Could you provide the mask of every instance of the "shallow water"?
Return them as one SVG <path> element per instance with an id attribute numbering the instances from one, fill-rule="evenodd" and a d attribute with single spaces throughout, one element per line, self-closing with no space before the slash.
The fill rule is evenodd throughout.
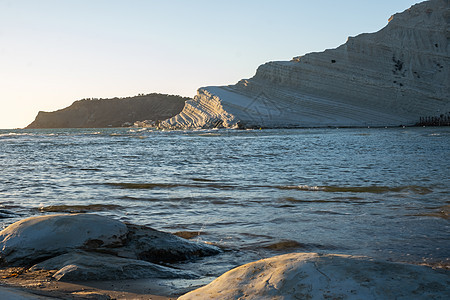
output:
<path id="1" fill-rule="evenodd" d="M 293 251 L 308 251 L 352 254 L 412 263 L 449 264 L 450 158 L 450 128 L 333 129 L 157 131 L 138 129 L 0 130 L 0 220 L 3 227 L 25 217 L 51 213 L 74 212 L 91 212 L 111 216 L 121 220 L 150 226 L 216 244 L 226 250 L 222 255 L 185 264 L 206 274 L 216 275 L 230 268 L 252 260 Z"/>

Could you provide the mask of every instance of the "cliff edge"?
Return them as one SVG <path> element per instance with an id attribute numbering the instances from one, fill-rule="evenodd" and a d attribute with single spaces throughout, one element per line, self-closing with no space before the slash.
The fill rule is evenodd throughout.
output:
<path id="1" fill-rule="evenodd" d="M 155 94 L 142 95 L 124 98 L 102 99 L 85 99 L 76 101 L 70 106 L 63 109 L 52 112 L 46 112 L 40 111 L 34 121 L 25 128 L 89 128 L 120 127 L 126 125 L 130 125 L 138 121 L 151 120 L 155 121 L 162 120 L 172 117 L 177 114 L 183 109 L 184 103 L 188 98 L 184 98 L 180 96 L 159 94 Z"/>
<path id="2" fill-rule="evenodd" d="M 260 66 L 253 78 L 240 80 L 237 84 L 228 86 L 214 86 L 200 88 L 193 100 L 187 101 L 181 113 L 161 123 L 162 128 L 269 127 L 382 126 L 414 125 L 427 118 L 448 118 L 450 114 L 450 50 L 449 46 L 450 34 L 450 5 L 448 0 L 430 0 L 415 5 L 403 12 L 391 17 L 387 26 L 375 33 L 359 35 L 355 37 L 349 37 L 347 42 L 337 48 L 318 53 L 312 53 L 286 61 L 269 62 Z"/>

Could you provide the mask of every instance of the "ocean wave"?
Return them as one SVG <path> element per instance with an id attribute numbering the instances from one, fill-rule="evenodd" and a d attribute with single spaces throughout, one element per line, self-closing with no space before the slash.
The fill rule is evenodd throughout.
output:
<path id="1" fill-rule="evenodd" d="M 174 234 L 175 235 L 185 239 L 191 239 L 201 236 L 199 235 L 204 235 L 208 234 L 202 231 L 178 231 L 172 234 Z"/>
<path id="2" fill-rule="evenodd" d="M 345 198 L 347 197 L 332 198 L 328 200 L 320 199 L 299 199 L 292 197 L 284 197 L 286 198 L 281 198 L 280 201 L 284 201 L 294 203 L 345 203 L 358 204 L 362 204 L 379 203 L 379 201 L 377 200 L 366 200 L 363 198 L 355 197 L 351 197 Z"/>
<path id="3" fill-rule="evenodd" d="M 215 182 L 215 180 L 208 179 L 204 178 L 191 178 L 192 181 L 199 182 Z"/>
<path id="4" fill-rule="evenodd" d="M 127 183 L 118 182 L 114 183 L 107 183 L 105 184 L 123 189 L 163 189 L 186 188 L 206 188 L 223 189 L 228 190 L 237 188 L 236 186 L 232 185 L 216 183 L 204 182 L 206 183 L 191 183 L 193 184 L 187 183 Z"/>
<path id="5" fill-rule="evenodd" d="M 247 190 L 255 188 L 277 189 L 284 190 L 292 190 L 318 192 L 337 193 L 370 193 L 374 194 L 393 193 L 410 193 L 424 195 L 434 192 L 430 189 L 432 188 L 414 185 L 393 187 L 387 186 L 321 186 L 299 185 L 272 186 L 270 185 L 237 185 L 215 182 L 213 180 L 197 178 L 192 178 L 193 183 L 142 183 L 120 182 L 109 182 L 104 184 L 123 189 L 165 189 L 188 188 L 204 188 L 226 190 Z M 336 202 L 340 201 L 327 200 L 323 201 Z M 321 200 L 317 200 L 319 203 Z"/>
<path id="6" fill-rule="evenodd" d="M 34 136 L 37 134 L 29 133 L 21 133 L 13 132 L 9 132 L 7 133 L 1 133 L 0 135 L 0 139 L 16 138 L 32 136 Z"/>
<path id="7" fill-rule="evenodd" d="M 191 196 L 181 197 L 155 198 L 157 197 L 149 198 L 143 197 L 123 196 L 118 198 L 126 201 L 136 201 L 147 202 L 174 203 L 179 202 L 183 203 L 190 202 L 204 202 L 219 205 L 227 204 L 228 205 L 232 205 L 237 202 L 226 201 L 230 199 L 229 197 L 213 197 L 201 195 L 195 197 Z M 237 205 L 242 206 L 238 201 Z"/>
<path id="8" fill-rule="evenodd" d="M 77 213 L 84 213 L 89 212 L 98 211 L 117 210 L 123 208 L 119 205 L 107 204 L 92 204 L 88 205 L 60 205 L 42 206 L 37 209 L 41 212 L 56 212 Z"/>
<path id="9" fill-rule="evenodd" d="M 450 205 L 445 205 L 441 207 L 440 207 L 429 212 L 407 215 L 408 216 L 428 217 L 443 218 L 441 219 L 449 220 L 450 218 Z"/>
<path id="10" fill-rule="evenodd" d="M 117 182 L 115 183 L 106 183 L 106 185 L 108 185 L 124 189 L 146 189 L 165 188 L 172 188 L 182 186 L 184 186 L 179 184 L 161 183 L 125 183 Z"/>
<path id="11" fill-rule="evenodd" d="M 268 244 L 263 246 L 262 248 L 263 248 L 275 251 L 281 251 L 289 249 L 293 249 L 306 248 L 306 245 L 293 240 L 284 240 Z"/>
<path id="12" fill-rule="evenodd" d="M 310 251 L 314 249 L 329 250 L 333 250 L 338 249 L 338 247 L 331 245 L 325 245 L 313 243 L 301 243 L 294 240 L 284 239 L 276 242 L 262 243 L 262 248 L 265 249 L 273 251 L 291 251 L 295 249 L 301 249 Z"/>
<path id="13" fill-rule="evenodd" d="M 0 209 L 0 219 L 9 218 L 13 218 L 18 216 L 17 214 L 8 210 L 4 209 Z"/>
<path id="14" fill-rule="evenodd" d="M 290 202 L 297 203 L 346 203 L 346 201 L 344 200 L 328 200 L 318 199 L 314 200 L 304 199 L 298 199 L 291 197 L 284 197 L 286 198 L 282 198 L 281 201 L 285 201 Z"/>
<path id="15" fill-rule="evenodd" d="M 95 172 L 101 171 L 101 169 L 97 168 L 80 168 L 81 171 L 97 171 Z"/>
<path id="16" fill-rule="evenodd" d="M 334 211 L 328 210 L 315 210 L 317 211 L 312 211 L 311 213 L 323 215 L 352 215 L 349 213 L 342 213 Z"/>
<path id="17" fill-rule="evenodd" d="M 422 195 L 428 194 L 432 192 L 432 188 L 418 186 L 414 185 L 406 186 L 393 187 L 385 186 L 364 186 L 360 187 L 342 186 L 318 186 L 300 185 L 295 186 L 278 186 L 279 189 L 286 190 L 314 191 L 319 191 L 335 193 L 339 192 L 344 193 L 373 193 L 377 194 L 393 192 L 409 192 Z"/>

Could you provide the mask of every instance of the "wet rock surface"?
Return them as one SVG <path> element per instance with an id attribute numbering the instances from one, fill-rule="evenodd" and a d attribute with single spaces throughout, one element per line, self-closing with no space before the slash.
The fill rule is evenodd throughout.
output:
<path id="1" fill-rule="evenodd" d="M 450 272 L 446 270 L 434 270 L 429 267 L 371 260 L 367 258 L 344 255 L 308 253 L 292 253 L 261 260 L 244 265 L 227 272 L 209 284 L 203 287 L 181 296 L 179 300 L 194 299 L 326 299 L 447 299 L 450 295 Z"/>
<path id="2" fill-rule="evenodd" d="M 163 262 L 167 263 L 191 259 L 198 257 L 214 255 L 219 253 L 219 249 L 217 247 L 184 239 L 175 235 L 159 231 L 143 226 L 127 224 L 128 230 L 128 241 L 125 247 L 118 248 L 119 251 L 129 253 L 133 253 L 136 258 L 154 263 Z"/>
<path id="3" fill-rule="evenodd" d="M 89 245 L 94 244 L 102 245 L 104 247 L 112 247 L 122 245 L 127 233 L 127 229 L 126 225 L 118 221 L 97 215 L 89 214 L 74 214 L 70 215 L 62 214 L 57 215 L 51 215 L 28 218 L 17 222 L 9 226 L 0 232 L 0 246 L 1 252 L 0 256 L 4 265 L 8 265 L 23 266 L 41 260 L 61 254 L 66 253 L 74 249 L 89 247 Z"/>
<path id="4" fill-rule="evenodd" d="M 140 278 L 196 278 L 199 276 L 191 272 L 172 268 L 152 263 L 145 261 L 118 257 L 112 255 L 81 251 L 77 251 L 68 253 L 49 259 L 30 268 L 30 271 L 45 270 L 58 270 L 52 277 L 57 280 L 66 281 L 81 281 L 104 280 L 139 279 Z"/>
<path id="5" fill-rule="evenodd" d="M 195 273 L 160 265 L 167 263 L 190 259 L 203 256 L 218 254 L 220 250 L 215 246 L 189 241 L 168 233 L 161 232 L 148 227 L 124 223 L 102 216 L 91 214 L 60 214 L 29 218 L 15 223 L 0 232 L 0 257 L 4 267 L 21 267 L 30 272 L 42 270 L 54 271 L 53 279 L 67 281 L 90 280 L 113 280 L 143 278 L 197 278 Z"/>

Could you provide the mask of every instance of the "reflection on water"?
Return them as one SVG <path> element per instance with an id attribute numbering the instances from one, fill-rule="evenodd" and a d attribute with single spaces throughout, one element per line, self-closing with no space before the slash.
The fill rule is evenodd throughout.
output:
<path id="1" fill-rule="evenodd" d="M 450 247 L 448 215 L 449 207 L 450 128 L 342 129 L 170 131 L 126 129 L 0 130 L 0 219 L 3 227 L 22 218 L 39 214 L 91 212 L 111 216 L 123 221 L 147 225 L 175 233 L 186 238 L 217 244 L 225 250 L 221 256 L 186 263 L 214 275 L 248 261 L 292 251 L 315 251 L 362 255 L 397 261 L 448 264 Z"/>

